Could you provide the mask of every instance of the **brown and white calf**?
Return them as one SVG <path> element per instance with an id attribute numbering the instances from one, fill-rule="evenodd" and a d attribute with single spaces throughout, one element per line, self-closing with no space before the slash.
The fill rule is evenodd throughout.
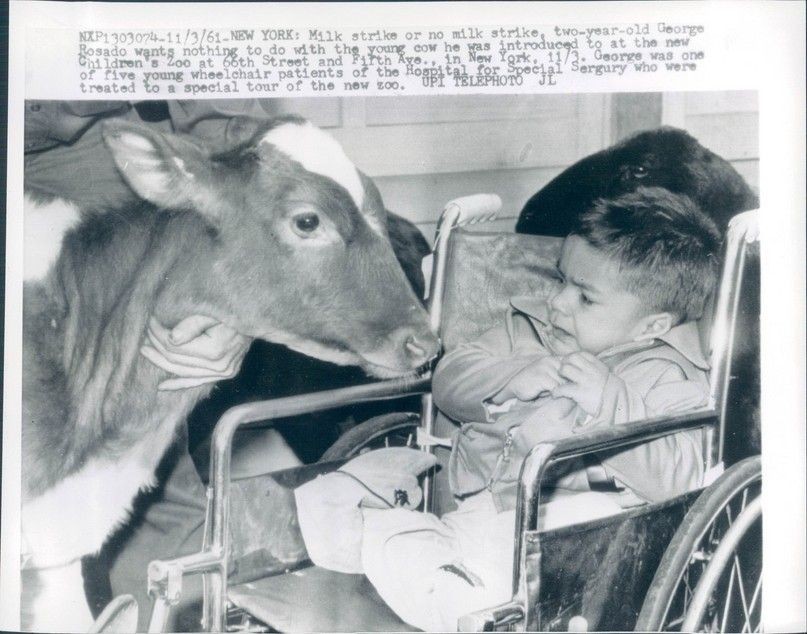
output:
<path id="1" fill-rule="evenodd" d="M 190 314 L 209 314 L 245 335 L 281 343 L 306 354 L 341 364 L 357 364 L 376 377 L 391 377 L 413 372 L 438 353 L 424 313 L 395 258 L 385 230 L 384 207 L 372 182 L 357 170 L 332 138 L 302 119 L 284 118 L 265 125 L 241 145 L 214 155 L 187 138 L 128 123 L 107 123 L 103 134 L 120 172 L 145 202 L 94 214 L 63 206 L 26 211 L 26 262 L 24 295 L 22 452 L 23 456 L 24 628 L 34 630 L 77 631 L 91 622 L 82 590 L 80 557 L 98 550 L 114 528 L 126 520 L 135 493 L 152 485 L 154 469 L 193 405 L 211 389 L 207 386 L 172 393 L 156 390 L 165 373 L 139 355 L 149 315 L 170 326 Z"/>

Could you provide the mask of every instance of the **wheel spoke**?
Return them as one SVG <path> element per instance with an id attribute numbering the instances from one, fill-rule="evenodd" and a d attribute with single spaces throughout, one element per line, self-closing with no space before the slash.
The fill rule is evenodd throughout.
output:
<path id="1" fill-rule="evenodd" d="M 731 605 L 732 598 L 732 594 L 735 578 L 735 574 L 736 570 L 733 565 L 732 568 L 729 581 L 729 585 L 726 594 L 726 604 L 724 608 L 723 615 L 723 620 L 722 625 L 720 630 L 721 634 L 725 634 L 725 629 L 728 621 L 728 617 L 729 609 Z"/>
<path id="2" fill-rule="evenodd" d="M 762 577 L 761 571 L 757 582 L 751 602 L 750 607 L 750 613 L 752 613 L 756 607 L 757 601 L 761 595 Z"/>
<path id="3" fill-rule="evenodd" d="M 748 607 L 744 586 L 740 564 L 739 559 L 735 553 L 734 558 L 733 570 L 735 567 L 737 571 L 738 581 L 738 587 L 740 592 L 746 623 L 750 617 Z"/>
<path id="4" fill-rule="evenodd" d="M 689 602 L 692 594 L 692 590 L 689 581 L 689 576 L 691 568 L 687 567 L 685 574 L 684 582 L 684 586 L 683 608 L 682 613 L 685 614 L 688 608 Z"/>

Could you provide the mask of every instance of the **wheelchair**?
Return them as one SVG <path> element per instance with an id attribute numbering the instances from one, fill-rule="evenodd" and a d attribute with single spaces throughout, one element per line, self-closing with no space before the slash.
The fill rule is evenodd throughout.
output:
<path id="1" fill-rule="evenodd" d="M 516 514 L 512 599 L 461 617 L 459 631 L 761 631 L 761 470 L 759 450 L 748 438 L 758 438 L 759 246 L 755 211 L 735 216 L 727 235 L 719 289 L 700 330 L 711 364 L 709 405 L 694 412 L 624 424 L 533 447 L 521 467 Z M 149 632 L 162 632 L 170 610 L 181 598 L 183 577 L 201 574 L 204 580 L 202 628 L 209 631 L 412 631 L 383 602 L 363 575 L 338 574 L 314 566 L 308 558 L 287 492 L 364 451 L 383 446 L 412 446 L 437 454 L 439 464 L 445 464 L 448 451 L 441 437 L 451 430 L 436 415 L 430 393 L 430 373 L 237 406 L 224 413 L 213 434 L 204 545 L 199 553 L 149 564 L 149 589 L 153 602 Z M 476 195 L 448 203 L 438 223 L 427 300 L 431 322 L 446 350 L 475 337 L 498 320 L 512 295 L 547 293 L 562 239 L 469 231 L 463 227 L 494 217 L 500 204 L 493 195 Z M 704 429 L 705 477 L 702 488 L 666 501 L 632 508 L 610 517 L 545 531 L 538 526 L 544 476 L 553 466 L 585 455 L 622 448 L 691 429 Z M 270 426 L 286 417 L 324 411 L 353 403 L 405 398 L 421 394 L 421 413 L 387 414 L 359 424 L 341 437 L 316 464 L 235 481 L 229 475 L 233 437 L 239 429 Z M 425 476 L 423 509 L 441 514 L 453 503 L 441 470 Z M 133 606 L 118 601 L 95 631 L 114 629 L 114 609 L 124 612 Z"/>

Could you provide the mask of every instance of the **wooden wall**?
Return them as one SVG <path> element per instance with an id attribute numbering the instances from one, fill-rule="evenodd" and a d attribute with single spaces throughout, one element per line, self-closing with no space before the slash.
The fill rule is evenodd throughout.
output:
<path id="1" fill-rule="evenodd" d="M 730 162 L 755 190 L 759 193 L 759 110 L 757 93 L 752 91 L 723 91 L 718 92 L 668 93 L 663 95 L 662 120 L 664 124 L 686 129 L 705 146 Z"/>
<path id="2" fill-rule="evenodd" d="M 283 99 L 272 104 L 274 110 L 297 113 L 330 130 L 359 168 L 374 178 L 388 208 L 414 221 L 429 239 L 433 236 L 436 219 L 445 203 L 454 197 L 481 192 L 498 193 L 505 203 L 499 220 L 485 228 L 510 231 L 522 206 L 531 195 L 571 163 L 639 130 L 667 124 L 687 129 L 706 146 L 731 161 L 755 188 L 758 183 L 758 125 L 756 92 L 711 92 L 707 93 L 685 93 L 522 95 L 418 96 L 395 98 L 361 98 Z"/>

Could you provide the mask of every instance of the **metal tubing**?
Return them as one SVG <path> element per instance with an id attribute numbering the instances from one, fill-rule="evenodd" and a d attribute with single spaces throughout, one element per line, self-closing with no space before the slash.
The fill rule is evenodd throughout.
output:
<path id="1" fill-rule="evenodd" d="M 457 630 L 461 632 L 480 632 L 495 631 L 496 628 L 515 624 L 523 621 L 524 615 L 524 611 L 523 606 L 515 602 L 511 601 L 500 605 L 461 616 L 458 620 L 458 625 Z"/>
<path id="2" fill-rule="evenodd" d="M 148 634 L 158 634 L 164 632 L 170 610 L 170 603 L 164 599 L 159 597 L 155 598 L 148 627 Z"/>
<path id="3" fill-rule="evenodd" d="M 165 626 L 171 607 L 179 601 L 182 591 L 182 582 L 184 575 L 215 570 L 221 565 L 222 553 L 210 550 L 203 551 L 171 560 L 155 560 L 150 563 L 147 571 L 148 577 L 149 593 L 155 596 L 149 627 L 149 632 L 161 632 Z"/>
<path id="4" fill-rule="evenodd" d="M 715 424 L 716 413 L 713 409 L 708 409 L 681 416 L 657 418 L 639 422 L 610 427 L 562 439 L 554 443 L 542 443 L 537 445 L 528 453 L 521 467 L 516 515 L 513 588 L 514 600 L 524 606 L 527 627 L 534 622 L 527 585 L 527 552 L 525 540 L 529 532 L 532 540 L 531 547 L 532 552 L 540 552 L 540 542 L 537 534 L 541 499 L 541 485 L 547 470 L 552 463 L 596 452 L 606 451 L 641 442 L 648 442 L 675 433 Z"/>
<path id="5" fill-rule="evenodd" d="M 718 409 L 719 417 L 716 443 L 713 432 L 707 436 L 706 470 L 722 461 L 726 421 L 726 397 L 731 376 L 731 355 L 735 337 L 736 321 L 747 249 L 746 228 L 742 223 L 730 225 L 727 237 L 723 264 L 710 340 L 710 357 L 711 373 L 710 406 Z"/>
<path id="6" fill-rule="evenodd" d="M 217 569 L 207 574 L 204 602 L 205 623 L 211 631 L 224 631 L 226 614 L 227 572 L 229 549 L 229 496 L 232 441 L 237 429 L 254 423 L 327 410 L 350 403 L 389 399 L 428 391 L 430 384 L 430 374 L 422 377 L 410 377 L 297 396 L 275 399 L 247 404 L 231 408 L 221 417 L 214 431 L 211 447 L 212 521 L 210 535 L 210 549 L 222 555 Z"/>
<path id="7" fill-rule="evenodd" d="M 460 206 L 448 204 L 439 218 L 436 233 L 434 252 L 434 264 L 432 272 L 428 305 L 429 318 L 432 331 L 436 334 L 440 331 L 445 281 L 445 274 L 448 257 L 448 245 L 450 236 L 460 216 Z"/>
<path id="8" fill-rule="evenodd" d="M 432 396 L 429 392 L 423 395 L 421 401 L 421 427 L 430 437 L 434 432 L 434 417 L 435 413 Z M 424 512 L 431 512 L 433 503 L 434 491 L 434 479 L 428 471 L 424 476 L 423 481 L 423 506 Z M 432 454 L 434 451 L 432 445 L 422 447 L 423 451 Z"/>

